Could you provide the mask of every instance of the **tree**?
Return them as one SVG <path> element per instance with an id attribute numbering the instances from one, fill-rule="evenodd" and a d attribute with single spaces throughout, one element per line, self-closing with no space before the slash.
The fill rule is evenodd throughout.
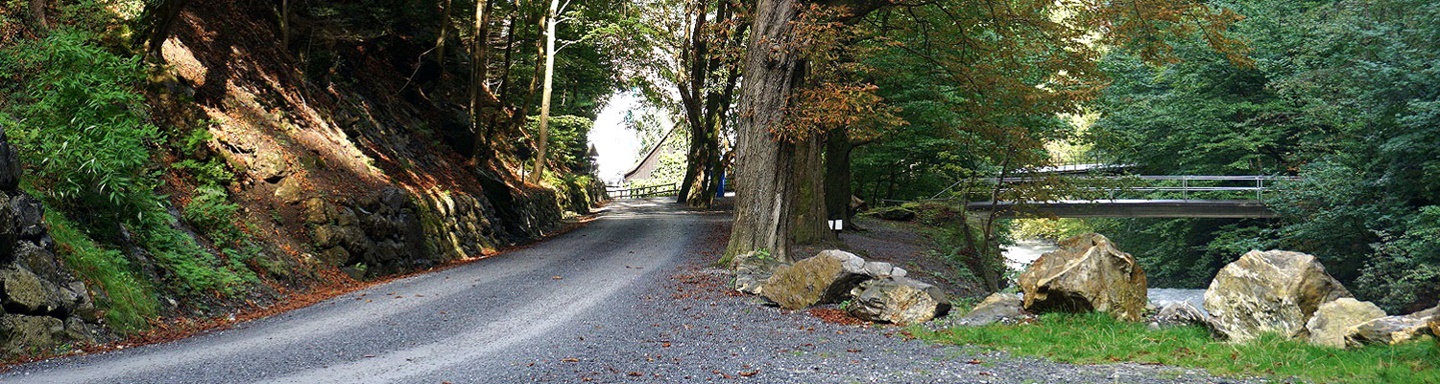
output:
<path id="1" fill-rule="evenodd" d="M 966 107 L 991 123 L 981 129 L 993 137 L 1015 137 L 1004 142 L 1039 143 L 1027 134 L 1026 121 L 1007 120 L 1007 113 L 1025 108 L 1062 112 L 1075 110 L 1078 101 L 1088 99 L 1101 83 L 1092 69 L 1098 43 L 1137 47 L 1147 60 L 1171 59 L 1169 46 L 1154 37 L 1162 33 L 1181 34 L 1202 30 L 1208 42 L 1225 52 L 1238 52 L 1237 43 L 1218 33 L 1237 18 L 1232 12 L 1212 11 L 1199 1 L 1152 1 L 1130 4 L 1090 1 L 1059 4 L 1045 1 L 1010 3 L 997 7 L 992 3 L 957 1 L 893 5 L 908 11 L 924 9 L 945 23 L 920 24 L 925 36 L 957 33 L 967 39 L 934 39 L 929 41 L 954 41 L 951 47 L 938 49 L 950 57 L 933 57 L 936 66 L 979 89 L 998 87 L 1015 91 L 1003 97 L 965 100 Z M 792 0 L 762 0 L 756 5 L 742 84 L 737 131 L 736 181 L 741 190 L 736 202 L 736 216 L 727 256 L 764 248 L 785 260 L 792 244 L 820 241 L 830 236 L 825 229 L 820 141 L 815 132 L 790 128 L 786 110 L 795 105 L 801 87 L 836 87 L 835 83 L 806 83 L 810 62 L 806 55 L 824 57 L 806 50 L 815 41 L 800 36 L 821 36 L 805 29 L 812 26 L 821 31 L 857 22 L 886 4 L 873 2 L 800 2 Z M 1008 163 L 1013 156 L 1027 152 L 1011 148 L 996 163 Z M 1019 74 L 994 69 L 998 68 L 1024 68 Z M 952 63 L 976 64 L 975 68 L 961 67 Z"/>
<path id="2" fill-rule="evenodd" d="M 163 43 L 168 37 L 171 29 L 190 0 L 154 0 L 147 2 L 140 21 L 142 33 L 135 34 L 134 44 L 139 47 L 143 47 L 145 53 L 144 57 L 148 60 L 160 60 Z"/>
<path id="3" fill-rule="evenodd" d="M 555 43 L 555 29 L 559 21 L 557 17 L 561 10 L 559 0 L 551 0 L 546 25 L 546 43 L 544 80 L 542 95 L 538 140 L 536 141 L 537 151 L 534 161 L 534 169 L 530 177 L 530 182 L 537 182 L 542 178 L 546 159 L 546 153 L 548 145 L 548 127 L 550 112 L 550 107 L 553 88 L 554 57 L 556 52 Z"/>

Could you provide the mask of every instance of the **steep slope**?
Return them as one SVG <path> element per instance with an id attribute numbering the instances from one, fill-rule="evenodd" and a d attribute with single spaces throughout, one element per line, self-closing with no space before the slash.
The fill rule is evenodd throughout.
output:
<path id="1" fill-rule="evenodd" d="M 161 51 L 165 65 L 152 68 L 142 107 L 116 112 L 140 116 L 164 135 L 149 144 L 152 163 L 145 168 L 164 182 L 156 188 L 162 219 L 146 221 L 189 253 L 161 254 L 146 243 L 154 239 L 129 218 L 106 228 L 85 228 L 96 214 L 82 209 L 56 210 L 44 220 L 54 225 L 74 222 L 56 251 L 67 265 L 43 283 L 72 291 L 64 310 L 21 314 L 59 319 L 75 335 L 29 333 L 20 323 L 0 321 L 0 345 L 15 346 L 0 351 L 0 360 L 13 361 L 109 339 L 108 328 L 139 342 L 159 341 L 238 319 L 252 318 L 358 287 L 357 281 L 376 279 L 494 254 L 498 249 L 535 240 L 558 231 L 566 210 L 586 213 L 604 191 L 586 177 L 559 177 L 538 186 L 521 181 L 522 153 L 532 144 L 518 139 L 501 143 L 479 160 L 469 159 L 473 137 L 468 125 L 466 74 L 444 74 L 423 53 L 430 47 L 415 33 L 404 34 L 365 25 L 302 15 L 293 18 L 290 49 L 283 48 L 271 5 L 252 2 L 191 2 L 180 15 Z M 32 146 L 40 134 L 19 118 L 6 125 L 26 132 Z M 42 42 L 45 33 L 21 28 L 4 34 Z M 40 60 L 6 64 L 22 70 L 43 69 L 50 62 Z M 98 271 L 85 252 L 107 256 L 113 263 Z M 0 99 L 0 118 L 23 102 Z M 25 184 L 47 197 L 49 181 Z M 81 44 L 110 44 L 106 34 Z M 72 270 L 87 286 L 79 287 L 64 269 Z M 75 309 L 94 302 L 100 314 Z M 26 81 L 27 71 L 0 74 Z M 198 274 L 212 285 L 187 284 Z M 18 26 L 0 18 L 0 28 Z M 87 323 L 70 327 L 77 315 Z"/>

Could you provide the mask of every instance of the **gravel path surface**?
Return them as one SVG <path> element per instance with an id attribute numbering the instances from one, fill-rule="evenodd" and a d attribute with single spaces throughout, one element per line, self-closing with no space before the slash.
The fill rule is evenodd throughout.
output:
<path id="1" fill-rule="evenodd" d="M 957 382 L 1129 382 L 1158 383 L 1227 381 L 1192 370 L 1128 364 L 1096 366 L 1059 364 L 904 339 L 900 327 L 827 324 L 804 312 L 791 312 L 760 305 L 756 298 L 732 294 L 725 286 L 728 274 L 708 266 L 722 249 L 730 220 L 727 213 L 684 211 L 657 200 L 616 202 L 608 214 L 585 227 L 533 246 L 459 267 L 394 282 L 230 329 L 175 342 L 104 354 L 60 359 L 20 366 L 0 376 L 0 382 L 35 383 L 403 382 L 407 383 L 624 382 L 886 383 Z"/>

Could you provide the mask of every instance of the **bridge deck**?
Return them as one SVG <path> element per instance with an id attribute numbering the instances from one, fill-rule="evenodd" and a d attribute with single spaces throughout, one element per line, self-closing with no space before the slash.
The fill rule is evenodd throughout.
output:
<path id="1" fill-rule="evenodd" d="M 1065 218 L 1118 217 L 1175 218 L 1273 218 L 1278 216 L 1262 202 L 1254 200 L 1063 200 L 1061 201 L 1016 203 L 1012 202 L 972 202 L 967 205 L 967 210 L 974 212 L 985 212 L 998 211 L 1001 217 L 1013 217 L 1020 213 L 1041 216 L 1051 216 Z"/>

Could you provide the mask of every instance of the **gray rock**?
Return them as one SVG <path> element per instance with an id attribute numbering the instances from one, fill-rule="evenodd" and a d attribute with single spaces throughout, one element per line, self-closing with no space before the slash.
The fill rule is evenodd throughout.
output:
<path id="1" fill-rule="evenodd" d="M 1012 323 L 1029 316 L 1023 309 L 1023 300 L 1020 294 L 1010 293 L 993 293 L 974 307 L 971 311 L 955 321 L 955 325 L 970 326 L 981 326 L 996 323 Z"/>
<path id="2" fill-rule="evenodd" d="M 1322 303 L 1353 296 L 1339 282 L 1329 275 L 1315 257 L 1307 254 L 1283 251 L 1252 251 L 1221 269 L 1205 293 L 1204 308 L 1212 315 L 1216 329 L 1220 335 L 1233 341 L 1247 341 L 1263 333 L 1277 333 L 1292 338 L 1307 337 L 1306 324 Z"/>
<path id="3" fill-rule="evenodd" d="M 735 257 L 732 263 L 735 269 L 734 289 L 741 292 L 758 295 L 762 294 L 764 285 L 777 268 L 788 265 L 771 257 L 761 257 L 759 253 L 753 251 Z"/>
<path id="4" fill-rule="evenodd" d="M 792 265 L 778 267 L 761 288 L 761 295 L 787 309 L 798 309 L 818 304 L 839 302 L 848 296 L 850 291 L 862 282 L 872 278 L 865 273 L 865 261 L 859 257 L 844 251 L 826 250 L 813 257 L 798 261 Z"/>
<path id="5" fill-rule="evenodd" d="M 951 307 L 945 294 L 935 286 L 911 279 L 901 277 L 877 279 L 865 281 L 855 290 L 859 291 L 847 312 L 859 319 L 876 322 L 885 322 L 903 325 L 917 324 L 947 315 Z"/>
<path id="6" fill-rule="evenodd" d="M 1429 324 L 1440 315 L 1440 306 L 1423 311 L 1403 316 L 1389 316 L 1371 320 L 1352 327 L 1345 336 L 1345 344 L 1349 347 L 1356 347 L 1371 344 L 1378 344 L 1393 345 L 1416 340 L 1425 335 L 1435 336 Z"/>
<path id="7" fill-rule="evenodd" d="M 0 352 L 7 356 L 17 356 L 40 352 L 55 347 L 64 336 L 65 327 L 63 321 L 54 317 L 11 314 L 0 315 Z"/>
<path id="8" fill-rule="evenodd" d="M 27 194 L 21 193 L 14 196 L 8 201 L 15 214 L 16 226 L 16 231 L 18 236 L 23 239 L 37 239 L 44 235 L 47 231 L 44 225 L 43 220 L 44 211 L 42 205 L 39 201 Z"/>
<path id="9" fill-rule="evenodd" d="M 905 277 L 908 273 L 907 271 L 901 268 L 893 266 L 892 264 L 884 262 L 867 262 L 864 268 L 865 274 L 875 278 L 898 277 Z"/>
<path id="10" fill-rule="evenodd" d="M 1173 326 L 1200 325 L 1209 328 L 1213 328 L 1209 316 L 1189 303 L 1181 301 L 1163 301 L 1156 304 L 1156 309 L 1155 314 L 1150 317 L 1150 322 L 1158 327 Z"/>
<path id="11" fill-rule="evenodd" d="M 11 267 L 0 271 L 0 288 L 3 288 L 3 303 L 8 312 L 17 312 L 22 314 L 39 315 L 45 315 L 60 309 L 62 304 L 56 288 L 52 283 L 42 280 L 30 271 L 20 267 Z"/>
<path id="12" fill-rule="evenodd" d="M 276 151 L 265 151 L 256 155 L 251 165 L 248 169 L 256 178 L 267 182 L 274 183 L 279 181 L 289 173 L 289 166 L 283 155 Z"/>

